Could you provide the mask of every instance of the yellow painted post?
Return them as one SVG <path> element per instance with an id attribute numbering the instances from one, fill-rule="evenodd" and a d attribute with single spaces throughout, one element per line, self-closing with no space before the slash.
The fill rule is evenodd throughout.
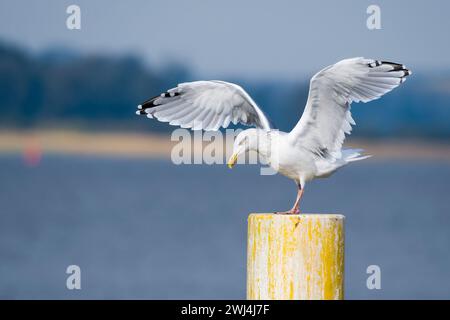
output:
<path id="1" fill-rule="evenodd" d="M 276 215 L 272 214 L 250 214 L 248 221 L 247 269 L 247 299 L 254 300 L 262 299 L 307 300 L 333 299 L 338 300 L 344 298 L 344 215 L 330 214 Z"/>

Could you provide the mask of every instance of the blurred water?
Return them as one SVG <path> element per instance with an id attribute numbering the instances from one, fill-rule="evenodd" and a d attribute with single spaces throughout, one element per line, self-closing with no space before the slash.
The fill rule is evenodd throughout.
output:
<path id="1" fill-rule="evenodd" d="M 265 212 L 290 208 L 296 192 L 294 183 L 282 176 L 260 176 L 258 166 L 238 166 L 234 171 L 222 166 L 176 166 L 167 161 L 97 157 L 45 156 L 38 167 L 26 167 L 19 156 L 3 155 L 0 159 L 0 298 L 55 298 L 196 299 L 245 298 L 246 238 L 246 219 L 249 212 Z M 313 182 L 307 186 L 303 206 L 304 212 L 344 213 L 346 218 L 346 298 L 450 298 L 450 201 L 449 197 L 450 163 L 421 161 L 379 161 L 370 159 L 344 168 L 330 179 Z M 82 272 L 82 290 L 67 290 L 65 269 L 70 264 L 80 265 Z M 373 263 L 382 268 L 382 290 L 367 290 L 366 285 L 366 267 Z"/>

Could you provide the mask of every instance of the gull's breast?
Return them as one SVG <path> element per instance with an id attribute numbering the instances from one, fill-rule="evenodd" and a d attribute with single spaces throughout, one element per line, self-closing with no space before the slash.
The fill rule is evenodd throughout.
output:
<path id="1" fill-rule="evenodd" d="M 291 145 L 288 140 L 282 137 L 275 148 L 273 148 L 267 160 L 271 167 L 278 172 L 283 175 L 299 182 L 300 178 L 307 181 L 313 179 L 316 173 L 316 167 L 312 155 L 302 148 Z"/>

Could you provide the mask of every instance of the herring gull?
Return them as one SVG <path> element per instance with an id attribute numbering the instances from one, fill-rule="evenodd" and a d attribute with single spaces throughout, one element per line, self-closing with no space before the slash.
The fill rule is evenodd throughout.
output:
<path id="1" fill-rule="evenodd" d="M 233 154 L 228 162 L 230 168 L 234 166 L 239 155 L 249 151 L 255 151 L 276 171 L 295 181 L 298 188 L 297 197 L 291 210 L 277 213 L 290 214 L 298 214 L 300 202 L 306 183 L 316 178 L 327 177 L 350 162 L 366 159 L 369 155 L 363 155 L 361 149 L 342 149 L 345 134 L 349 134 L 355 124 L 350 111 L 352 102 L 367 102 L 378 98 L 401 84 L 411 72 L 401 64 L 359 57 L 340 61 L 323 69 L 313 76 L 310 82 L 308 99 L 301 118 L 291 132 L 283 132 L 276 129 L 270 120 L 247 93 L 238 85 L 218 80 L 181 83 L 177 87 L 148 100 L 138 106 L 137 114 L 142 115 L 185 128 L 196 130 L 219 130 L 220 127 L 227 128 L 231 122 L 257 127 L 244 130 L 237 135 L 233 145 Z"/>

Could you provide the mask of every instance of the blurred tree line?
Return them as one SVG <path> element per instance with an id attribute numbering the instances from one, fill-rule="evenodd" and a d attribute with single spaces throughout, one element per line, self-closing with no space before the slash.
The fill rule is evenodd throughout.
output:
<path id="1" fill-rule="evenodd" d="M 85 56 L 63 51 L 48 52 L 39 56 L 33 56 L 20 49 L 0 44 L 0 122 L 3 127 L 17 127 L 26 128 L 42 126 L 64 127 L 68 126 L 98 128 L 130 128 L 134 125 L 142 125 L 142 121 L 134 122 L 136 105 L 153 95 L 157 94 L 180 80 L 184 81 L 189 73 L 180 65 L 155 72 L 145 67 L 139 59 L 131 56 L 115 57 L 93 55 Z M 152 130 L 161 130 L 164 126 L 153 124 Z"/>
<path id="2" fill-rule="evenodd" d="M 186 66 L 178 64 L 164 68 L 154 69 L 145 65 L 140 59 L 132 56 L 114 57 L 106 55 L 84 55 L 62 50 L 48 51 L 38 56 L 16 47 L 0 43 L 0 124 L 1 128 L 71 127 L 95 130 L 130 130 L 169 131 L 174 129 L 166 124 L 144 119 L 135 115 L 136 105 L 153 96 L 184 81 L 192 81 L 197 79 Z M 450 137 L 450 71 L 439 71 L 420 75 L 416 73 L 401 88 L 366 106 L 352 105 L 354 117 L 359 126 L 355 132 L 358 136 L 369 136 L 422 137 L 446 139 Z M 290 130 L 301 116 L 308 92 L 308 78 L 313 75 L 304 75 L 301 81 L 254 81 L 238 79 L 222 79 L 238 83 L 244 87 L 260 106 L 268 113 L 281 130 Z"/>

